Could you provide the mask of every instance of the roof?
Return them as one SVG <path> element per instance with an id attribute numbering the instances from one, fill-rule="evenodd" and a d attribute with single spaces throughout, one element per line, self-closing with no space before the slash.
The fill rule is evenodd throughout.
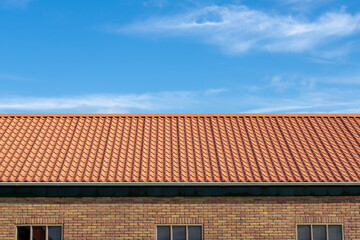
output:
<path id="1" fill-rule="evenodd" d="M 73 183 L 91 182 L 96 183 L 155 183 L 159 182 L 178 183 L 302 183 L 323 182 L 327 183 L 338 182 L 360 182 L 360 114 L 171 114 L 129 114 L 115 115 L 93 114 L 71 114 L 38 115 L 22 114 L 16 115 L 0 114 L 0 182 L 5 183 L 45 182 L 60 183 L 66 182 Z"/>

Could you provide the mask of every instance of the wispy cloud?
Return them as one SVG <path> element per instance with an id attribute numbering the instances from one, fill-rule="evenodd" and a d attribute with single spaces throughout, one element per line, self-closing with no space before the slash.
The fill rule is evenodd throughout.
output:
<path id="1" fill-rule="evenodd" d="M 290 79 L 291 84 L 288 85 L 286 91 L 279 91 L 277 85 L 272 83 L 273 79 L 281 76 L 280 81 L 284 82 L 288 81 L 286 76 L 282 75 L 278 75 L 268 81 L 271 83 L 261 86 L 257 86 L 256 91 L 252 90 L 251 86 L 244 86 L 230 89 L 230 88 L 211 89 L 200 91 L 176 91 L 139 94 L 109 95 L 104 94 L 66 97 L 4 97 L 0 98 L 0 112 L 28 112 L 47 113 L 51 112 L 58 113 L 64 112 L 69 113 L 134 113 L 193 112 L 197 113 L 256 112 L 264 113 L 271 112 L 288 112 L 292 113 L 307 112 L 360 112 L 360 90 L 349 85 L 343 85 L 341 92 L 335 85 L 329 84 L 325 87 L 318 88 L 304 84 L 304 82 L 312 82 L 312 80 L 307 80 L 297 81 L 297 79 Z"/>
<path id="2" fill-rule="evenodd" d="M 331 4 L 329 3 L 337 1 L 339 0 L 275 0 L 278 2 L 282 5 L 288 6 L 291 7 L 292 10 L 302 11 L 307 11 L 315 9 L 325 5 Z"/>
<path id="3" fill-rule="evenodd" d="M 4 74 L 0 74 L 0 81 L 4 81 L 3 80 L 7 81 L 11 80 L 9 81 L 28 81 L 31 79 L 15 75 Z"/>
<path id="4" fill-rule="evenodd" d="M 8 98 L 0 99 L 0 108 L 3 112 L 7 110 L 14 111 L 55 111 L 88 112 L 96 112 L 100 111 L 109 112 L 113 111 L 118 112 L 145 111 L 160 111 L 172 105 L 177 107 L 176 102 L 180 102 L 188 98 L 193 94 L 190 92 L 162 92 L 160 93 L 116 95 L 93 95 L 69 97 L 26 97 Z"/>
<path id="5" fill-rule="evenodd" d="M 360 98 L 353 98 L 356 94 L 360 94 L 360 91 L 356 91 L 356 93 L 351 91 L 346 91 L 339 97 L 333 97 L 340 94 L 338 91 L 333 89 L 320 92 L 312 91 L 291 97 L 269 98 L 260 98 L 253 100 L 257 103 L 258 107 L 252 108 L 244 112 L 259 113 L 275 113 L 279 112 L 302 113 L 331 113 L 335 112 L 340 113 L 360 113 Z M 351 95 L 353 99 L 345 99 L 345 94 Z"/>
<path id="6" fill-rule="evenodd" d="M 224 88 L 220 88 L 216 89 L 209 89 L 205 91 L 205 94 L 208 95 L 213 95 L 221 93 L 228 91 L 228 89 Z"/>
<path id="7" fill-rule="evenodd" d="M 271 79 L 271 84 L 275 89 L 276 91 L 280 92 L 284 90 L 292 85 L 292 81 L 290 80 L 285 81 L 281 75 L 276 75 L 278 76 L 273 76 Z"/>
<path id="8" fill-rule="evenodd" d="M 335 76 L 326 78 L 324 77 L 301 77 L 295 76 L 277 75 L 269 79 L 270 84 L 266 85 L 254 95 L 251 96 L 251 107 L 245 112 L 291 112 L 295 113 L 300 112 L 334 112 L 347 113 L 360 112 L 360 89 L 356 88 L 354 84 L 360 84 L 360 74 L 354 74 L 354 76 Z"/>
<path id="9" fill-rule="evenodd" d="M 358 34 L 360 30 L 360 13 L 353 15 L 342 10 L 324 13 L 315 20 L 311 20 L 293 15 L 283 15 L 251 9 L 245 6 L 232 5 L 224 6 L 219 6 L 215 5 L 198 9 L 194 9 L 186 13 L 171 16 L 159 17 L 154 17 L 122 27 L 111 27 L 110 31 L 118 33 L 137 34 L 154 34 L 160 36 L 192 36 L 201 40 L 221 47 L 230 53 L 242 53 L 251 50 L 255 50 L 275 52 L 301 52 L 313 50 L 319 48 L 323 48 L 328 44 L 340 39 Z"/>
<path id="10" fill-rule="evenodd" d="M 329 99 L 330 96 L 328 96 L 324 98 L 316 99 L 320 102 L 314 102 L 314 99 L 310 97 L 307 99 L 303 98 L 295 99 L 279 99 L 271 105 L 266 103 L 263 105 L 270 105 L 266 107 L 253 108 L 244 112 L 253 113 L 279 113 L 283 112 L 296 113 L 360 113 L 360 98 L 352 101 L 337 101 L 333 99 Z"/>
<path id="11" fill-rule="evenodd" d="M 166 0 L 145 0 L 144 2 L 143 0 L 143 5 L 146 7 L 163 7 L 168 4 L 168 1 Z"/>
<path id="12" fill-rule="evenodd" d="M 0 7 L 7 8 L 23 8 L 27 6 L 31 1 L 34 1 L 32 0 L 0 0 Z"/>
<path id="13" fill-rule="evenodd" d="M 324 49 L 320 51 L 314 51 L 311 57 L 311 60 L 316 63 L 321 63 L 332 64 L 346 62 L 347 58 L 345 57 L 351 53 L 358 52 L 359 47 L 357 43 L 353 41 L 349 41 L 349 42 L 329 48 L 324 50 Z"/>
<path id="14" fill-rule="evenodd" d="M 24 111 L 29 112 L 60 112 L 64 111 L 69 112 L 104 112 L 108 113 L 113 112 L 121 113 L 134 112 L 139 112 L 186 111 L 187 109 L 191 111 L 192 107 L 201 105 L 200 100 L 209 95 L 210 94 L 219 94 L 225 90 L 223 89 L 209 89 L 211 90 L 197 91 L 181 91 L 163 92 L 139 94 L 109 95 L 104 94 L 80 96 L 68 97 L 9 97 L 0 98 L 0 111 L 5 112 L 19 112 Z"/>

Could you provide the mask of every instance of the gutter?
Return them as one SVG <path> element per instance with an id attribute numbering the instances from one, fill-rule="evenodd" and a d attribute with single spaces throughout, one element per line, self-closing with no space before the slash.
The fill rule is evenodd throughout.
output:
<path id="1" fill-rule="evenodd" d="M 79 187 L 107 187 L 105 186 L 112 187 L 163 187 L 167 186 L 172 187 L 184 187 L 188 186 L 195 187 L 275 187 L 286 186 L 288 187 L 303 186 L 301 187 L 310 186 L 360 186 L 360 182 L 0 182 L 0 187 L 20 187 L 18 186 L 27 187 L 25 186 L 32 187 L 41 186 L 46 187 L 59 186 L 70 187 L 74 186 Z"/>

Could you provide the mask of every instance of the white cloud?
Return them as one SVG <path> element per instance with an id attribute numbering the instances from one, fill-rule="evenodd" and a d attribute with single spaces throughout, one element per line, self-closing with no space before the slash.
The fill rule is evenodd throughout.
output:
<path id="1" fill-rule="evenodd" d="M 286 89 L 292 85 L 292 81 L 290 80 L 285 81 L 281 75 L 278 75 L 271 78 L 271 84 L 276 90 L 276 91 L 280 92 Z"/>
<path id="2" fill-rule="evenodd" d="M 276 1 L 286 5 L 291 5 L 296 6 L 296 7 L 301 9 L 310 8 L 315 8 L 335 1 L 337 0 L 278 0 Z"/>
<path id="3" fill-rule="evenodd" d="M 289 15 L 282 15 L 251 9 L 245 6 L 237 6 L 233 5 L 225 6 L 217 6 L 212 6 L 196 9 L 183 14 L 164 17 L 156 17 L 119 28 L 111 28 L 111 31 L 119 33 L 130 33 L 153 34 L 169 36 L 191 36 L 199 38 L 204 41 L 217 45 L 231 53 L 240 53 L 252 50 L 257 50 L 277 52 L 301 52 L 315 49 L 320 46 L 323 47 L 334 40 L 357 34 L 360 29 L 360 14 L 351 15 L 342 10 L 335 12 L 327 12 L 320 16 L 314 20 L 310 20 L 295 16 Z"/>
<path id="4" fill-rule="evenodd" d="M 0 98 L 0 111 L 5 112 L 9 111 L 14 112 L 28 111 L 33 112 L 101 112 L 105 113 L 116 112 L 120 113 L 135 112 L 150 112 L 173 111 L 182 111 L 185 109 L 190 109 L 189 106 L 197 105 L 196 104 L 199 98 L 208 94 L 207 90 L 203 91 L 182 91 L 164 92 L 141 94 L 107 95 L 93 95 L 69 97 L 6 97 Z"/>
<path id="5" fill-rule="evenodd" d="M 277 106 L 261 108 L 257 108 L 246 111 L 249 113 L 269 113 L 286 112 L 294 112 L 304 110 L 308 110 L 312 108 L 312 106 L 302 105 L 281 105 Z"/>
<path id="6" fill-rule="evenodd" d="M 217 89 L 210 89 L 202 91 L 178 91 L 160 92 L 140 94 L 108 95 L 92 95 L 69 97 L 7 97 L 0 98 L 0 111 L 38 111 L 42 112 L 51 111 L 92 112 L 112 113 L 145 112 L 178 111 L 183 111 L 206 103 L 206 97 L 210 95 L 217 96 L 226 91 L 225 87 Z"/>
<path id="7" fill-rule="evenodd" d="M 235 86 L 224 88 L 205 89 L 201 91 L 175 91 L 134 94 L 111 95 L 103 94 L 79 96 L 61 97 L 0 97 L 0 112 L 62 113 L 133 113 L 190 112 L 206 113 L 241 112 L 258 112 L 262 113 L 273 112 L 288 112 L 292 113 L 307 112 L 360 112 L 360 90 L 354 83 L 359 84 L 360 74 L 353 74 L 354 76 L 345 76 L 338 78 L 334 76 L 326 81 L 326 78 L 313 77 L 305 77 L 283 74 L 278 74 L 272 77 L 268 77 L 252 86 Z"/>
<path id="8" fill-rule="evenodd" d="M 297 95 L 292 98 L 287 97 L 275 99 L 276 98 L 261 99 L 259 107 L 248 110 L 245 112 L 254 113 L 275 113 L 279 112 L 302 113 L 355 113 L 356 109 L 360 110 L 359 106 L 360 102 L 360 99 L 354 99 L 351 101 L 345 101 L 344 98 L 340 99 L 334 98 L 331 94 L 339 94 L 335 91 L 326 91 L 321 93 L 319 92 L 312 92 L 306 93 L 302 95 Z M 345 92 L 349 95 L 349 90 Z M 360 92 L 357 92 L 358 95 Z"/>
<path id="9" fill-rule="evenodd" d="M 142 113 L 181 112 L 215 113 L 232 112 L 258 112 L 262 113 L 273 112 L 288 112 L 292 113 L 303 112 L 355 112 L 359 109 L 360 103 L 360 90 L 345 85 L 341 89 L 329 86 L 319 89 L 305 87 L 300 81 L 297 85 L 294 81 L 286 91 L 278 92 L 274 94 L 269 94 L 269 92 L 276 91 L 276 86 L 270 85 L 259 87 L 255 92 L 246 86 L 236 89 L 227 89 L 226 92 L 214 89 L 199 91 L 180 91 L 139 94 L 111 95 L 96 95 L 65 97 L 19 97 L 15 98 L 3 97 L 0 98 L 0 112 L 28 112 L 47 113 L 51 112 L 58 113 L 134 113 L 138 112 Z M 286 81 L 286 77 L 282 76 L 282 81 Z"/>
<path id="10" fill-rule="evenodd" d="M 274 113 L 279 112 L 302 113 L 331 113 L 335 112 L 342 113 L 354 113 L 358 108 L 360 111 L 360 99 L 359 97 L 360 91 L 356 90 L 344 89 L 340 90 L 338 89 L 324 88 L 326 89 L 306 91 L 294 92 L 293 90 L 291 96 L 282 96 L 266 97 L 256 96 L 252 99 L 253 105 L 245 112 L 258 113 Z"/>
<path id="11" fill-rule="evenodd" d="M 209 89 L 205 91 L 205 94 L 208 95 L 213 95 L 221 93 L 228 91 L 226 88 L 219 88 L 217 89 Z"/>
<path id="12" fill-rule="evenodd" d="M 353 75 L 344 76 L 318 77 L 312 76 L 305 77 L 281 75 L 276 75 L 269 79 L 270 85 L 264 85 L 262 89 L 258 92 L 249 97 L 249 107 L 246 112 L 262 113 L 272 112 L 290 112 L 294 113 L 321 112 L 330 113 L 334 112 L 345 113 L 353 113 L 360 109 L 360 88 L 353 87 L 360 83 L 360 74 L 353 73 Z M 283 91 L 285 87 L 287 91 Z"/>

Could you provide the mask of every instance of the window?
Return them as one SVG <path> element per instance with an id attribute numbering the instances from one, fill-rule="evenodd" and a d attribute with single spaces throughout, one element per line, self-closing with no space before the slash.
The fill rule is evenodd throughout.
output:
<path id="1" fill-rule="evenodd" d="M 297 225 L 297 240 L 343 240 L 343 236 L 342 225 L 337 224 L 300 224 L 302 225 Z"/>
<path id="2" fill-rule="evenodd" d="M 202 226 L 196 225 L 161 225 L 157 226 L 157 240 L 202 240 Z"/>
<path id="3" fill-rule="evenodd" d="M 17 230 L 16 237 L 17 240 L 62 240 L 62 227 L 60 226 L 52 226 L 36 225 L 28 226 L 30 225 L 26 225 L 22 226 L 17 226 Z"/>

